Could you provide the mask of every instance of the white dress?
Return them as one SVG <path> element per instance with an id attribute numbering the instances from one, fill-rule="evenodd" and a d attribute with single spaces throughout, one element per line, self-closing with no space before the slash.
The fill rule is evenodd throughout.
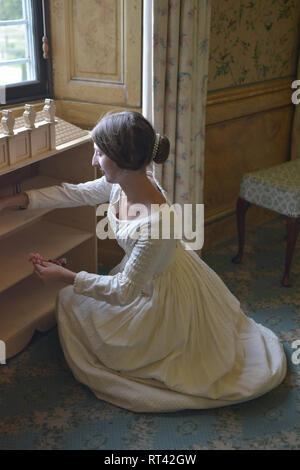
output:
<path id="1" fill-rule="evenodd" d="M 273 389 L 282 382 L 286 374 L 286 359 L 282 345 L 275 334 L 243 313 L 239 302 L 216 273 L 192 250 L 187 250 L 184 240 L 143 238 L 143 231 L 152 217 L 162 217 L 163 209 L 147 218 L 118 222 L 111 207 L 116 207 L 121 191 L 120 185 L 108 183 L 104 176 L 96 180 L 76 185 L 67 183 L 57 186 L 28 191 L 29 203 L 28 209 L 43 207 L 67 207 L 85 205 L 95 205 L 109 201 L 108 217 L 115 230 L 116 239 L 126 253 L 121 262 L 106 275 L 99 275 L 82 271 L 76 274 L 74 284 L 61 289 L 56 299 L 56 315 L 60 341 L 67 362 L 76 379 L 90 388 L 97 397 L 120 407 L 137 412 L 166 412 L 187 409 L 198 409 L 219 407 L 251 400 Z M 140 238 L 132 236 L 138 226 Z M 165 192 L 156 181 L 165 198 L 169 202 Z"/>

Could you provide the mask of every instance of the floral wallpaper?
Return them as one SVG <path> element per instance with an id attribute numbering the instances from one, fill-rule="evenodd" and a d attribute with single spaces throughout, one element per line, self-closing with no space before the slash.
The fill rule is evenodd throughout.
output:
<path id="1" fill-rule="evenodd" d="M 300 21 L 300 0 L 212 0 L 211 25 L 208 91 L 224 89 L 296 75 L 299 45 Z"/>

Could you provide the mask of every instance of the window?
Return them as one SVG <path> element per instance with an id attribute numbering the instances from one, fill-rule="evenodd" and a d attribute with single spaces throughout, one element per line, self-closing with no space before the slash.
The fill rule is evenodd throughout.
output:
<path id="1" fill-rule="evenodd" d="M 50 59 L 43 59 L 42 40 L 45 28 L 49 29 L 43 20 L 43 5 L 46 14 L 48 10 L 48 3 L 42 0 L 0 0 L 0 86 L 5 88 L 5 103 L 2 98 L 2 104 L 11 104 L 23 101 L 28 101 L 52 96 L 49 79 L 51 72 Z"/>

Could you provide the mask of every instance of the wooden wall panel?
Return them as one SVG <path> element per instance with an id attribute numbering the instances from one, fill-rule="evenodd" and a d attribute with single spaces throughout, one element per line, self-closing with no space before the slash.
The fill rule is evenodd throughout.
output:
<path id="1" fill-rule="evenodd" d="M 67 16 L 66 25 L 69 30 L 67 47 L 70 49 L 70 80 L 76 80 L 89 81 L 104 83 L 123 83 L 124 60 L 122 48 L 123 44 L 123 11 L 124 3 L 117 0 L 112 0 L 104 2 L 73 0 L 73 2 L 66 2 L 67 12 Z"/>
<path id="2" fill-rule="evenodd" d="M 290 158 L 290 144 L 291 128 L 294 109 L 290 101 L 291 91 L 289 80 L 283 79 L 278 81 L 246 87 L 232 91 L 212 93 L 208 95 L 205 154 L 204 187 L 205 238 L 203 252 L 224 241 L 237 236 L 235 209 L 242 177 L 245 172 L 266 168 L 282 163 Z M 247 214 L 247 226 L 248 230 L 279 215 L 274 212 L 253 205 Z"/>
<path id="3" fill-rule="evenodd" d="M 284 107 L 276 110 L 268 111 L 213 125 L 207 127 L 206 134 L 207 138 L 206 147 L 205 182 L 204 197 L 207 221 L 218 213 L 232 208 L 239 193 L 239 187 L 242 177 L 245 172 L 266 168 L 282 163 L 288 159 L 288 152 L 292 114 L 290 107 Z"/>
<path id="4" fill-rule="evenodd" d="M 57 116 L 80 127 L 84 129 L 92 129 L 101 116 L 105 114 L 109 111 L 120 112 L 127 109 L 131 109 L 138 112 L 142 112 L 142 108 L 129 108 L 125 106 L 121 107 L 91 103 L 77 101 L 65 100 L 59 100 L 56 104 L 57 110 L 56 112 Z"/>
<path id="5" fill-rule="evenodd" d="M 50 2 L 51 14 L 52 53 L 54 77 L 54 93 L 56 99 L 69 100 L 113 106 L 132 107 L 141 107 L 141 83 L 142 25 L 142 4 L 140 0 L 83 0 L 58 0 Z"/>

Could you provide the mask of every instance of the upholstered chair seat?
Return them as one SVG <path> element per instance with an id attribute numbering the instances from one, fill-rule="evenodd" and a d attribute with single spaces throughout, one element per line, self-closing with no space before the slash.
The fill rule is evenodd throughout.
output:
<path id="1" fill-rule="evenodd" d="M 237 203 L 237 220 L 239 239 L 239 253 L 231 260 L 235 263 L 239 263 L 242 259 L 245 237 L 245 215 L 248 208 L 253 204 L 269 209 L 286 216 L 287 234 L 286 258 L 284 275 L 281 282 L 283 286 L 290 286 L 291 284 L 289 277 L 290 266 L 299 231 L 300 221 L 300 159 L 296 159 L 269 168 L 246 173 L 243 175 L 240 187 L 240 194 Z"/>

